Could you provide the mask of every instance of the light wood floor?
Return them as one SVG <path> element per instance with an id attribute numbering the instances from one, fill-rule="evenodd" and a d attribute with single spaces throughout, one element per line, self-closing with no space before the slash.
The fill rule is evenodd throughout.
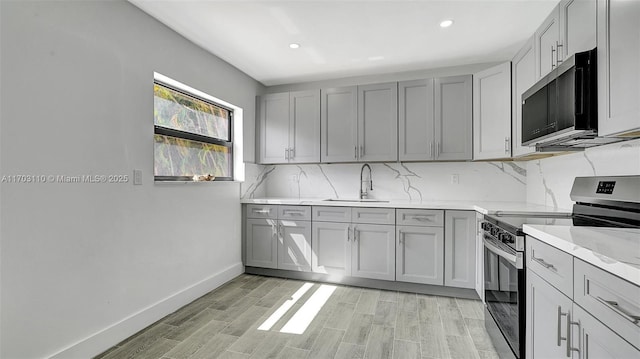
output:
<path id="1" fill-rule="evenodd" d="M 478 301 L 332 285 L 251 275 L 242 275 L 148 327 L 99 356 L 100 359 L 143 358 L 197 359 L 204 358 L 350 358 L 498 358 L 484 327 L 482 303 Z M 288 333 L 294 323 L 301 324 L 304 317 L 313 319 L 301 335 Z M 315 317 L 302 314 L 316 311 L 322 303 L 322 294 L 330 295 Z"/>

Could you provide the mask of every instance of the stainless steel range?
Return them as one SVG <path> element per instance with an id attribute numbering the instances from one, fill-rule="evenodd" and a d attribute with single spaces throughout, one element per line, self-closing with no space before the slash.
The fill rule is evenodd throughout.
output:
<path id="1" fill-rule="evenodd" d="M 640 176 L 616 176 L 614 177 L 579 177 L 575 179 L 571 193 L 571 199 L 575 202 L 572 214 L 550 213 L 546 214 L 516 213 L 485 216 L 483 225 L 485 294 L 486 311 L 485 316 L 485 325 L 501 358 L 525 358 L 525 303 L 526 277 L 524 261 L 525 236 L 522 230 L 523 224 L 533 224 L 632 228 L 640 228 Z"/>

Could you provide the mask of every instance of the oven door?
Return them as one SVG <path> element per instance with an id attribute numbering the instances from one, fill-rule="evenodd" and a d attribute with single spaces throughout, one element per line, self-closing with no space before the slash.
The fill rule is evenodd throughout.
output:
<path id="1" fill-rule="evenodd" d="M 485 298 L 487 309 L 490 314 L 485 320 L 494 322 L 503 338 L 491 338 L 495 343 L 506 341 L 513 354 L 517 358 L 524 358 L 525 318 L 525 276 L 523 256 L 523 252 L 518 252 L 496 240 L 486 233 L 484 239 Z"/>

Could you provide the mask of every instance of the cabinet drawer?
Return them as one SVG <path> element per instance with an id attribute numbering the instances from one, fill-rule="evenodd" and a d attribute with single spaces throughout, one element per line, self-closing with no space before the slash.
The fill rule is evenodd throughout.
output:
<path id="1" fill-rule="evenodd" d="M 640 349 L 640 287 L 628 282 L 605 271 L 576 258 L 574 265 L 574 301 L 588 312 L 601 321 L 619 335 Z"/>
<path id="2" fill-rule="evenodd" d="M 527 267 L 558 289 L 570 298 L 573 298 L 573 256 L 540 241 L 531 236 L 527 236 L 526 241 L 526 245 Z"/>
<path id="3" fill-rule="evenodd" d="M 395 209 L 391 208 L 352 208 L 352 223 L 375 224 L 395 224 Z"/>
<path id="4" fill-rule="evenodd" d="M 410 209 L 396 209 L 396 221 L 397 225 L 424 226 L 433 226 L 442 227 L 444 224 L 444 210 L 432 210 Z"/>
<path id="5" fill-rule="evenodd" d="M 277 219 L 277 205 L 266 205 L 250 204 L 246 206 L 246 218 L 261 219 L 269 218 L 270 219 Z"/>
<path id="6" fill-rule="evenodd" d="M 282 206 L 282 205 L 278 207 L 278 219 L 306 220 L 311 220 L 311 206 Z"/>
<path id="7" fill-rule="evenodd" d="M 351 222 L 351 207 L 316 206 L 312 206 L 312 221 L 333 222 Z"/>

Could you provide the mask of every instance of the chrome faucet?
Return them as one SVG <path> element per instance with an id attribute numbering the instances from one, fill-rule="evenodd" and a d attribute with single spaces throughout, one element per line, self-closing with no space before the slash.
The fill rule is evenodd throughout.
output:
<path id="1" fill-rule="evenodd" d="M 362 186 L 365 182 L 363 179 L 363 174 L 365 167 L 368 168 L 369 172 L 369 181 L 368 179 L 369 185 L 369 190 L 373 190 L 372 182 L 372 170 L 368 163 L 367 165 L 366 163 L 362 166 L 360 176 L 360 200 L 364 199 L 368 197 L 367 186 Z"/>

